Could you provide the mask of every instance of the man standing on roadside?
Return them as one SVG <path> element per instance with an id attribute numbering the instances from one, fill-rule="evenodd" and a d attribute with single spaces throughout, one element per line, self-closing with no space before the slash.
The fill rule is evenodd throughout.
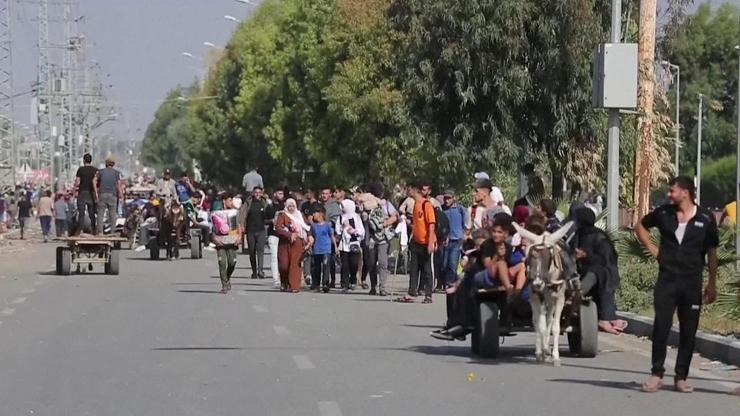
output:
<path id="1" fill-rule="evenodd" d="M 240 233 L 246 233 L 248 249 L 252 271 L 252 279 L 263 279 L 265 276 L 263 271 L 264 255 L 264 251 L 267 237 L 266 232 L 267 208 L 268 204 L 266 199 L 263 195 L 263 189 L 259 186 L 255 186 L 250 197 L 248 197 L 243 204 L 240 211 Z"/>
<path id="2" fill-rule="evenodd" d="M 264 189 L 263 179 L 259 172 L 260 172 L 259 168 L 254 168 L 246 173 L 243 177 L 242 184 L 246 191 L 248 195 L 251 195 L 255 187 L 259 187 L 262 189 Z"/>
<path id="3" fill-rule="evenodd" d="M 115 162 L 112 157 L 108 157 L 105 162 L 105 168 L 98 171 L 95 181 L 98 190 L 97 229 L 98 234 L 103 234 L 105 224 L 103 220 L 107 209 L 107 216 L 110 233 L 115 232 L 116 223 L 118 216 L 118 204 L 123 202 L 124 195 L 122 179 L 122 175 L 118 170 L 114 169 Z"/>
<path id="4" fill-rule="evenodd" d="M 412 216 L 412 237 L 409 247 L 410 259 L 409 263 L 410 273 L 410 283 L 407 295 L 398 300 L 402 302 L 412 303 L 418 295 L 417 290 L 420 286 L 424 288 L 425 294 L 423 303 L 427 304 L 432 303 L 432 292 L 434 288 L 432 280 L 433 256 L 438 247 L 436 239 L 436 215 L 432 205 L 422 192 L 422 185 L 414 184 L 409 187 L 409 196 L 414 199 L 414 204 Z"/>
<path id="5" fill-rule="evenodd" d="M 452 286 L 457 279 L 457 267 L 460 260 L 462 241 L 465 228 L 466 214 L 465 208 L 458 203 L 455 198 L 454 191 L 449 190 L 444 193 L 444 199 L 443 210 L 448 219 L 449 225 L 449 235 L 447 240 L 444 244 L 442 272 L 440 277 L 446 287 Z"/>
<path id="6" fill-rule="evenodd" d="M 709 210 L 695 205 L 695 190 L 693 181 L 689 177 L 679 176 L 670 181 L 668 194 L 669 204 L 659 207 L 647 215 L 637 224 L 636 231 L 638 239 L 658 262 L 659 267 L 658 278 L 654 290 L 655 317 L 652 338 L 652 364 L 651 375 L 642 386 L 642 390 L 651 394 L 661 389 L 669 334 L 671 329 L 674 312 L 677 312 L 679 324 L 679 345 L 675 368 L 674 388 L 679 392 L 690 393 L 694 390 L 687 382 L 701 310 L 703 275 L 706 257 L 708 265 L 708 281 L 704 290 L 704 301 L 711 304 L 716 299 L 717 247 L 719 243 L 718 231 L 714 216 Z M 656 248 L 650 237 L 649 228 L 657 228 L 660 234 L 660 246 Z"/>
<path id="7" fill-rule="evenodd" d="M 75 188 L 77 203 L 77 225 L 73 234 L 78 236 L 84 228 L 85 224 L 85 212 L 89 216 L 92 232 L 96 234 L 96 211 L 95 204 L 97 200 L 97 190 L 95 186 L 95 178 L 97 174 L 97 169 L 92 166 L 92 156 L 86 153 L 83 157 L 84 165 L 77 170 L 74 187 Z"/>
<path id="8" fill-rule="evenodd" d="M 277 213 L 285 209 L 285 203 L 284 205 L 285 195 L 283 189 L 278 188 L 273 194 L 271 203 L 267 207 L 265 211 L 265 223 L 267 226 L 267 239 L 270 250 L 270 269 L 274 288 L 280 288 L 281 286 L 278 265 L 278 259 L 279 237 L 276 235 L 274 227 Z"/>

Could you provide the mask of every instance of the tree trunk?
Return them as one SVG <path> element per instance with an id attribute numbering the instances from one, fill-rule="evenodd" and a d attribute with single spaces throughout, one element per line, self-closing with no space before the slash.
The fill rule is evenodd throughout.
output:
<path id="1" fill-rule="evenodd" d="M 551 179 L 552 199 L 558 202 L 562 201 L 563 197 L 563 173 L 562 169 L 556 167 L 551 164 Z"/>
<path id="2" fill-rule="evenodd" d="M 633 215 L 633 223 L 637 223 L 641 217 L 648 213 L 650 206 L 650 193 L 652 182 L 652 165 L 655 161 L 654 152 L 655 145 L 653 127 L 654 114 L 653 113 L 655 78 L 654 62 L 655 52 L 656 18 L 657 9 L 656 0 L 640 0 L 638 59 L 639 69 L 637 113 L 639 113 L 638 120 L 638 136 L 636 145 L 633 184 L 633 193 L 635 208 Z"/>

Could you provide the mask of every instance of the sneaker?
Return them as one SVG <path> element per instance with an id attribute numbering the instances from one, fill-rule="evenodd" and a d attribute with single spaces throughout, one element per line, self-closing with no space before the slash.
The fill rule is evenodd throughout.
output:
<path id="1" fill-rule="evenodd" d="M 424 304 L 431 304 L 432 302 L 432 297 L 427 296 L 427 298 L 426 296 L 422 302 Z"/>
<path id="2" fill-rule="evenodd" d="M 329 293 L 330 289 L 329 287 L 323 287 L 322 289 L 323 293 Z"/>
<path id="3" fill-rule="evenodd" d="M 371 296 L 373 296 L 377 295 L 377 293 L 376 289 L 371 289 L 368 294 Z"/>
<path id="4" fill-rule="evenodd" d="M 212 248 L 210 245 L 205 247 L 204 246 L 204 250 L 212 252 L 216 251 L 216 250 L 213 246 Z"/>
<path id="5" fill-rule="evenodd" d="M 146 250 L 146 245 L 140 245 L 136 247 L 134 251 L 137 252 L 144 252 L 142 251 Z"/>
<path id="6" fill-rule="evenodd" d="M 381 289 L 378 293 L 378 296 L 385 297 L 391 295 L 386 291 Z"/>
<path id="7" fill-rule="evenodd" d="M 213 248 L 215 248 L 216 247 L 215 243 L 209 243 L 208 247 Z"/>

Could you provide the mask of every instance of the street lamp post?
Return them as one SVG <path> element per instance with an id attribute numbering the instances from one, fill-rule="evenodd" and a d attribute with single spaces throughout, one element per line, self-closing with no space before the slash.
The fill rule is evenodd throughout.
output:
<path id="1" fill-rule="evenodd" d="M 224 18 L 225 19 L 232 22 L 236 23 L 240 23 L 240 20 L 233 16 L 229 15 L 225 15 Z"/>
<path id="2" fill-rule="evenodd" d="M 740 45 L 736 45 L 735 49 L 738 54 L 738 89 L 736 102 L 737 122 L 737 137 L 736 170 L 736 207 L 735 230 L 736 256 L 738 259 L 736 263 L 736 271 L 740 269 L 740 235 L 737 218 L 737 209 L 740 204 Z"/>
<path id="3" fill-rule="evenodd" d="M 697 205 L 701 205 L 701 168 L 702 146 L 702 127 L 703 119 L 703 94 L 699 94 L 698 121 L 697 144 L 696 176 L 697 177 L 696 184 L 696 201 Z"/>
<path id="4" fill-rule="evenodd" d="M 676 115 L 675 126 L 675 176 L 679 176 L 680 172 L 679 162 L 680 158 L 680 67 L 667 61 L 662 61 L 663 64 L 669 67 L 669 69 L 676 69 L 676 106 L 675 110 Z"/>

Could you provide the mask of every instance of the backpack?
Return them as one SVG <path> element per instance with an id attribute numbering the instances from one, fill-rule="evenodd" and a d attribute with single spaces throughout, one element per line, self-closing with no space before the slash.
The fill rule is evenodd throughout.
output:
<path id="1" fill-rule="evenodd" d="M 435 219 L 435 232 L 438 242 L 443 242 L 448 238 L 450 231 L 450 225 L 448 217 L 440 207 L 434 207 Z M 426 201 L 424 203 L 430 203 L 432 202 Z"/>

